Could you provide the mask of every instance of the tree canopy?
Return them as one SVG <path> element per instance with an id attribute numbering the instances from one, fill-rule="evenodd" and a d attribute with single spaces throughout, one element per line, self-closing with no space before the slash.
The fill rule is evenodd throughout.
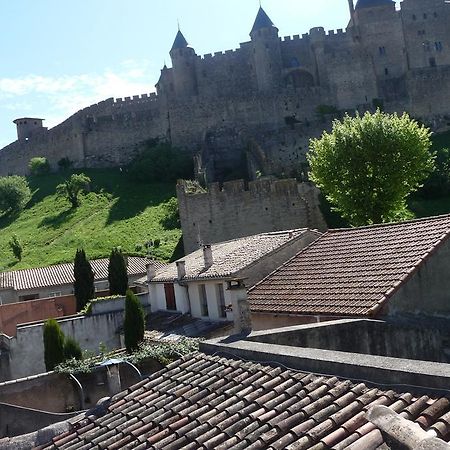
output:
<path id="1" fill-rule="evenodd" d="M 406 201 L 409 194 L 418 189 L 434 168 L 434 155 L 430 152 L 431 142 L 429 129 L 413 120 L 406 113 L 401 116 L 394 114 L 385 114 L 379 110 L 373 114 L 368 112 L 361 116 L 351 117 L 347 115 L 342 121 L 334 120 L 332 132 L 324 132 L 321 139 L 311 139 L 311 149 L 308 158 L 311 169 L 310 177 L 322 191 L 340 214 L 352 224 L 356 226 L 400 220 L 408 217 L 408 213 Z"/>
<path id="2" fill-rule="evenodd" d="M 108 267 L 108 273 L 109 289 L 110 295 L 125 295 L 128 288 L 128 281 L 127 266 L 125 258 L 120 248 L 113 248 L 113 249 L 110 255 Z"/>
<path id="3" fill-rule="evenodd" d="M 72 174 L 71 177 L 66 180 L 55 188 L 58 196 L 66 198 L 71 204 L 72 208 L 77 208 L 79 205 L 79 196 L 82 191 L 86 191 L 89 189 L 89 185 L 91 181 L 89 177 L 82 173 L 80 174 Z"/>
<path id="4" fill-rule="evenodd" d="M 83 249 L 78 249 L 75 256 L 74 265 L 74 292 L 76 299 L 77 307 L 77 311 L 81 311 L 89 301 L 95 297 L 94 274 L 90 264 Z"/>
<path id="5" fill-rule="evenodd" d="M 26 205 L 31 198 L 31 191 L 26 178 L 19 176 L 8 176 L 6 177 L 0 177 L 0 213 L 5 213 L 10 214 L 20 212 Z"/>

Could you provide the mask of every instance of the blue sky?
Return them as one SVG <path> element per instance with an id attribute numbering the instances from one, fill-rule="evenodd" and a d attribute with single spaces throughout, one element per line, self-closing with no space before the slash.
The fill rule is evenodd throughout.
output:
<path id="1" fill-rule="evenodd" d="M 199 55 L 238 47 L 240 42 L 246 42 L 259 6 L 258 0 L 77 0 L 2 0 L 0 7 L 0 28 L 3 32 L 0 48 L 0 148 L 16 139 L 15 126 L 10 122 L 15 118 L 27 116 L 45 118 L 45 126 L 52 127 L 83 107 L 109 97 L 119 97 L 152 92 L 165 60 L 170 65 L 169 51 L 177 30 L 177 19 L 188 41 Z M 314 26 L 323 26 L 328 29 L 345 28 L 348 21 L 348 5 L 346 0 L 262 0 L 263 6 L 279 29 L 282 36 L 305 33 Z"/>

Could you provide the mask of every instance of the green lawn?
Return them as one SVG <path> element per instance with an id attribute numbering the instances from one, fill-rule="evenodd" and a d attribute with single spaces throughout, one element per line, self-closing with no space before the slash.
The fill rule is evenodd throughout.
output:
<path id="1" fill-rule="evenodd" d="M 77 248 L 83 247 L 90 259 L 108 256 L 112 247 L 120 245 L 127 254 L 137 254 L 135 245 L 144 243 L 150 239 L 160 239 L 161 243 L 159 247 L 153 250 L 153 257 L 166 261 L 171 260 L 176 248 L 178 252 L 181 233 L 179 228 L 172 229 L 164 220 L 168 214 L 167 201 L 175 196 L 175 186 L 171 184 L 136 184 L 126 175 L 115 169 L 107 170 L 83 170 L 92 179 L 91 192 L 82 198 L 81 207 L 72 210 L 68 202 L 55 196 L 55 188 L 65 177 L 60 174 L 54 174 L 29 180 L 33 196 L 27 208 L 16 218 L 0 217 L 0 270 L 6 270 L 44 266 L 57 263 L 72 261 Z M 23 246 L 23 255 L 21 263 L 15 260 L 7 243 L 13 234 L 17 235 Z"/>

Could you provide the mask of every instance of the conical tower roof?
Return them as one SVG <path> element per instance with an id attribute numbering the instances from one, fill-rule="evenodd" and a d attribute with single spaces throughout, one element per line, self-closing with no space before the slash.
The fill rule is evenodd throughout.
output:
<path id="1" fill-rule="evenodd" d="M 262 7 L 260 7 L 251 32 L 252 33 L 258 30 L 265 28 L 269 28 L 274 27 L 274 25 L 272 21 Z"/>
<path id="2" fill-rule="evenodd" d="M 171 50 L 177 49 L 186 48 L 188 47 L 188 43 L 184 36 L 180 30 L 178 30 L 177 34 L 175 39 Z"/>

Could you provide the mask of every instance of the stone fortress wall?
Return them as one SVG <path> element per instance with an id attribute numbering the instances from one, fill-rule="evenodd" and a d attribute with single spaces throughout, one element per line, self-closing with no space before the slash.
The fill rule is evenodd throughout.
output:
<path id="1" fill-rule="evenodd" d="M 241 165 L 244 152 L 251 171 L 260 170 L 263 174 L 280 173 L 291 174 L 292 168 L 304 161 L 310 138 L 318 136 L 329 126 L 332 115 L 318 117 L 317 108 L 324 105 L 337 112 L 373 109 L 381 103 L 387 111 L 407 111 L 436 125 L 448 124 L 450 120 L 450 5 L 443 0 L 403 0 L 398 11 L 391 0 L 358 0 L 356 6 L 349 0 L 350 20 L 345 30 L 329 31 L 317 26 L 303 35 L 281 37 L 264 10 L 260 9 L 248 42 L 242 43 L 238 49 L 198 56 L 179 31 L 171 51 L 172 67 L 162 69 L 156 93 L 119 99 L 109 99 L 79 111 L 59 125 L 49 130 L 42 128 L 23 131 L 21 139 L 0 150 L 0 175 L 11 173 L 26 173 L 29 159 L 34 156 L 46 156 L 55 169 L 60 158 L 67 157 L 78 167 L 106 167 L 126 164 L 151 139 L 160 138 L 198 154 L 210 181 L 218 180 L 226 170 Z"/>
<path id="2" fill-rule="evenodd" d="M 252 181 L 246 186 L 243 180 L 225 182 L 221 188 L 218 183 L 209 184 L 207 192 L 193 194 L 188 192 L 186 183 L 182 181 L 178 182 L 177 193 L 183 235 L 184 247 L 186 254 L 196 250 L 203 244 L 217 243 L 245 236 L 266 232 L 303 228 L 326 230 L 326 224 L 319 208 L 318 191 L 311 183 L 299 183 L 294 179 L 275 180 L 269 179 Z"/>

